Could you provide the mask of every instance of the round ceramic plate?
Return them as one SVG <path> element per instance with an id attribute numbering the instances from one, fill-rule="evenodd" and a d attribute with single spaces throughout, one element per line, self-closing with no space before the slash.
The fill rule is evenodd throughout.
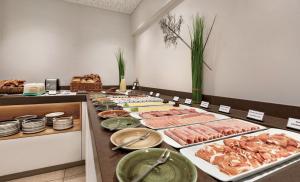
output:
<path id="1" fill-rule="evenodd" d="M 45 115 L 45 117 L 50 118 L 56 117 L 60 117 L 65 114 L 63 113 L 65 112 L 52 112 L 54 113 L 49 113 Z"/>
<path id="2" fill-rule="evenodd" d="M 115 117 L 117 118 L 112 118 L 105 120 L 101 122 L 101 126 L 107 129 L 112 130 L 120 130 L 126 128 L 134 128 L 140 125 L 140 124 L 139 120 L 134 118 L 128 117 Z"/>
<path id="3" fill-rule="evenodd" d="M 129 116 L 129 112 L 128 112 L 124 110 L 107 110 L 109 111 L 105 111 L 98 113 L 98 117 L 99 116 L 102 118 L 112 118 L 121 117 L 125 117 Z"/>
<path id="4" fill-rule="evenodd" d="M 123 108 L 121 106 L 113 105 L 108 106 L 104 105 L 100 105 L 95 108 L 98 112 L 101 112 L 109 110 L 122 110 Z"/>
<path id="5" fill-rule="evenodd" d="M 176 152 L 170 151 L 171 153 L 169 158 L 166 163 L 160 165 L 153 169 L 142 181 L 145 182 L 196 182 L 197 178 L 197 172 L 195 166 L 187 158 L 180 154 Z M 152 165 L 154 164 L 159 157 L 164 151 L 164 149 L 150 148 L 152 149 L 147 149 L 135 151 L 130 153 L 124 157 L 120 160 L 117 166 L 116 173 L 119 182 L 126 182 L 131 181 L 135 178 L 140 175 Z"/>
<path id="6" fill-rule="evenodd" d="M 118 131 L 112 135 L 110 139 L 113 144 L 117 146 L 118 146 L 124 143 L 138 138 L 144 135 L 148 132 L 151 132 L 149 136 L 146 139 L 142 140 L 139 141 L 130 145 L 122 147 L 124 149 L 133 150 L 144 149 L 154 147 L 158 145 L 162 142 L 162 136 L 157 132 L 153 130 L 144 128 L 128 128 Z"/>

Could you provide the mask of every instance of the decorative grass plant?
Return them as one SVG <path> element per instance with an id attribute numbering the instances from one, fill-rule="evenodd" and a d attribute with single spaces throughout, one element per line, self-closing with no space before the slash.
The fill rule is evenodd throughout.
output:
<path id="1" fill-rule="evenodd" d="M 204 52 L 212 30 L 215 22 L 216 16 L 215 16 L 205 41 L 204 40 L 204 33 L 205 27 L 204 18 L 198 15 L 194 18 L 193 23 L 193 28 L 191 33 L 190 31 L 191 44 L 189 45 L 180 35 L 181 23 L 182 25 L 183 21 L 181 15 L 177 21 L 175 15 L 168 15 L 160 21 L 160 26 L 162 30 L 164 35 L 164 40 L 167 46 L 171 45 L 169 44 L 177 45 L 177 39 L 181 40 L 191 51 L 191 58 L 192 80 L 192 97 L 193 103 L 199 103 L 202 99 L 202 91 L 203 69 L 204 64 L 209 70 L 213 70 L 209 66 L 204 60 Z"/>
<path id="2" fill-rule="evenodd" d="M 191 34 L 190 32 L 191 42 L 191 54 L 192 84 L 192 100 L 197 103 L 199 103 L 202 99 L 202 89 L 203 71 L 204 51 L 205 45 L 203 40 L 204 24 L 204 20 L 200 17 L 197 15 L 193 22 L 193 29 Z"/>
<path id="3" fill-rule="evenodd" d="M 118 65 L 119 73 L 119 84 L 121 80 L 121 79 L 125 77 L 125 64 L 123 52 L 120 48 L 116 54 L 116 57 Z"/>

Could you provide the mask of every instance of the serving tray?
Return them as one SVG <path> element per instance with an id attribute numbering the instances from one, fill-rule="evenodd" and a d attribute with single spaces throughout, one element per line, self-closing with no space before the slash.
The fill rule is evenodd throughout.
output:
<path id="1" fill-rule="evenodd" d="M 218 140 L 220 141 L 211 142 L 206 144 L 194 146 L 186 148 L 180 150 L 181 153 L 189 159 L 199 168 L 203 171 L 207 173 L 215 178 L 222 181 L 236 181 L 241 179 L 258 173 L 262 171 L 288 161 L 292 159 L 300 156 L 300 153 L 296 153 L 289 156 L 267 164 L 265 164 L 259 167 L 242 173 L 237 175 L 231 176 L 228 175 L 220 171 L 218 167 L 194 155 L 200 149 L 204 148 L 206 145 L 211 144 L 223 144 L 223 140 Z M 287 135 L 287 136 L 297 140 L 300 141 L 300 134 L 284 130 L 279 129 L 275 129 L 271 128 L 273 129 L 268 129 L 264 131 L 255 132 L 255 133 L 248 134 L 245 136 L 256 136 L 262 133 L 276 134 L 280 134 L 282 133 Z M 240 136 L 236 137 L 232 138 L 234 139 L 240 139 Z"/>
<path id="2" fill-rule="evenodd" d="M 141 124 L 142 124 L 147 127 L 153 129 L 157 130 L 162 129 L 174 128 L 175 127 L 185 126 L 197 124 L 204 123 L 202 122 L 198 122 L 186 124 L 175 125 L 166 127 L 153 127 L 149 125 L 146 124 L 144 120 L 141 120 Z M 208 112 L 199 112 L 201 113 L 211 114 L 215 116 L 216 119 L 214 119 L 210 121 L 207 122 L 219 121 L 218 120 L 230 119 L 230 117 L 223 115 L 215 113 Z M 198 111 L 196 107 L 196 111 Z"/>

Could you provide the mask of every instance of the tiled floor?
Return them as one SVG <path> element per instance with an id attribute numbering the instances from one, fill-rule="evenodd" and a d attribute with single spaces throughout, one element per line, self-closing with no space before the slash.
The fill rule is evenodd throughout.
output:
<path id="1" fill-rule="evenodd" d="M 7 182 L 85 182 L 85 166 L 79 166 L 75 167 L 62 170 L 52 172 L 38 175 L 28 177 L 9 181 Z"/>

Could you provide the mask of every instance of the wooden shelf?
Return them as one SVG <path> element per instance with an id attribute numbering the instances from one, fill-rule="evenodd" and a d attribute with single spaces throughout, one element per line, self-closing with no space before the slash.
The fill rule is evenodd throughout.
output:
<path id="1" fill-rule="evenodd" d="M 47 129 L 45 131 L 33 134 L 24 134 L 22 131 L 14 135 L 9 136 L 5 137 L 0 137 L 0 141 L 3 140 L 17 139 L 20 138 L 33 137 L 47 135 L 63 133 L 68 132 L 81 131 L 81 120 L 79 119 L 74 119 L 74 124 L 72 128 L 65 130 L 55 130 L 51 127 L 48 127 L 47 125 Z"/>

